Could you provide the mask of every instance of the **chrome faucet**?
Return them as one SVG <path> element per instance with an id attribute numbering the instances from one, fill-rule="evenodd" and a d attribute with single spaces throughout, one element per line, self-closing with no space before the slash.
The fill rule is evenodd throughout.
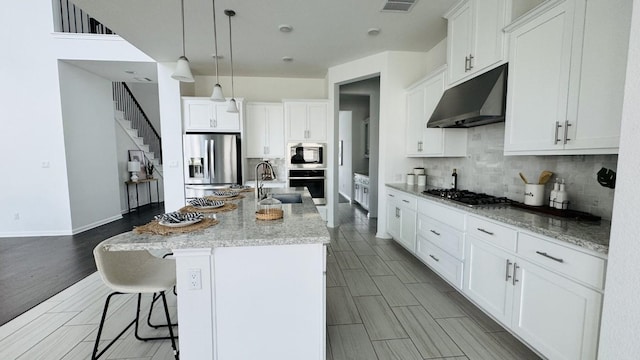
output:
<path id="1" fill-rule="evenodd" d="M 274 170 L 272 166 L 269 162 L 265 160 L 258 163 L 255 168 L 256 188 L 256 199 L 260 200 L 266 198 L 266 193 L 263 188 L 264 184 L 264 180 L 275 180 L 276 176 Z M 261 166 L 264 167 L 260 177 L 258 177 L 258 173 Z"/>

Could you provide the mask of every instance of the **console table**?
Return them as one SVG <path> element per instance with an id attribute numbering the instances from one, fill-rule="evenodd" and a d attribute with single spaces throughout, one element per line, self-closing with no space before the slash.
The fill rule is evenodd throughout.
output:
<path id="1" fill-rule="evenodd" d="M 135 182 L 131 181 L 125 181 L 126 188 L 127 192 L 127 198 L 128 212 L 131 212 L 131 209 L 129 197 L 129 189 L 130 185 L 135 185 L 136 193 L 136 204 L 137 204 L 136 208 L 140 207 L 139 202 L 139 197 L 138 186 L 141 184 L 147 184 L 148 188 L 149 203 L 151 203 L 151 183 L 154 182 L 156 186 L 157 200 L 156 202 L 159 202 L 159 186 L 158 179 L 154 178 L 149 179 L 141 179 Z"/>

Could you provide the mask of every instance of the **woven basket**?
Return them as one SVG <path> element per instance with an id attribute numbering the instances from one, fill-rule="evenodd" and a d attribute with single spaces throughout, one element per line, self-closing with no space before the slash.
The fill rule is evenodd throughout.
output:
<path id="1" fill-rule="evenodd" d="M 283 218 L 283 210 L 279 209 L 272 209 L 270 210 L 260 210 L 256 211 L 256 218 L 260 220 L 275 220 Z"/>

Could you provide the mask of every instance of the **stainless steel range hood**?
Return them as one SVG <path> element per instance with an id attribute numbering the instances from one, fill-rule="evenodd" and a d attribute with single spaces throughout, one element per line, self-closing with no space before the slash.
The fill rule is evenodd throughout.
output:
<path id="1" fill-rule="evenodd" d="M 507 79 L 507 63 L 445 91 L 427 124 L 427 128 L 464 128 L 504 121 L 505 117 Z"/>

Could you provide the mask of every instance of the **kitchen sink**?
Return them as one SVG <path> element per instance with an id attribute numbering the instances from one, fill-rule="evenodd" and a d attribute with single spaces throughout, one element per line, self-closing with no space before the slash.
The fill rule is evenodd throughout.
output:
<path id="1" fill-rule="evenodd" d="M 293 193 L 278 193 L 274 194 L 271 194 L 273 198 L 278 200 L 285 204 L 298 203 L 302 203 L 302 198 L 301 194 Z"/>

